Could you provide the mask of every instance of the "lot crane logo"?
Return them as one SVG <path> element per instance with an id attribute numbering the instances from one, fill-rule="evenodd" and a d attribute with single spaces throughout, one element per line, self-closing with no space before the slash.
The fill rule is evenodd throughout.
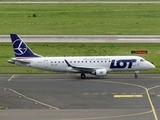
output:
<path id="1" fill-rule="evenodd" d="M 19 39 L 18 39 L 13 42 L 14 50 L 15 54 L 18 55 L 22 55 L 27 51 L 27 47 L 25 43 Z"/>

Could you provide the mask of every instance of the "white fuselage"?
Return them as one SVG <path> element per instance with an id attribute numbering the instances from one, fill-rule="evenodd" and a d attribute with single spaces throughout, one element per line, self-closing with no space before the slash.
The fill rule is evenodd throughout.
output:
<path id="1" fill-rule="evenodd" d="M 29 63 L 28 64 L 24 64 L 20 62 L 16 62 L 16 64 L 27 66 L 35 68 L 47 70 L 51 71 L 64 72 L 77 72 L 81 73 L 82 71 L 78 69 L 74 69 L 74 68 L 75 67 L 82 68 L 93 69 L 95 70 L 100 69 L 106 69 L 107 72 L 116 71 L 124 71 L 124 70 L 128 71 L 133 71 L 146 70 L 155 68 L 155 66 L 141 57 L 135 56 L 98 56 L 93 56 L 85 57 L 87 56 L 83 56 L 79 57 L 46 57 L 28 58 L 18 58 L 20 59 L 29 61 Z M 71 66 L 66 65 L 65 59 L 71 65 Z M 85 73 L 89 73 L 91 72 L 87 72 Z M 72 66 L 74 66 L 74 67 L 71 67 Z"/>

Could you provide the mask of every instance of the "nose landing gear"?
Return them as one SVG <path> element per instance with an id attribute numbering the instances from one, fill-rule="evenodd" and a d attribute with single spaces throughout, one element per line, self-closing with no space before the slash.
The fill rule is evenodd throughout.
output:
<path id="1" fill-rule="evenodd" d="M 135 71 L 135 78 L 138 78 L 138 75 L 136 75 L 140 72 L 139 71 Z"/>
<path id="2" fill-rule="evenodd" d="M 138 78 L 138 76 L 135 72 L 135 78 Z"/>

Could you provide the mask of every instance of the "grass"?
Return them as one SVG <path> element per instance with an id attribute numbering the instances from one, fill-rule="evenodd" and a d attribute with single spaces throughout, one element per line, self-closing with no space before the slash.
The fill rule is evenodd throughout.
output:
<path id="1" fill-rule="evenodd" d="M 0 4 L 0 17 L 1 15 L 0 24 L 0 34 L 7 34 L 7 35 L 11 33 L 35 35 L 35 34 L 40 35 L 42 34 L 47 35 L 107 35 L 107 31 L 109 35 L 159 35 L 160 31 L 160 19 L 159 8 L 160 4 Z M 143 49 L 148 50 L 148 55 L 139 55 L 150 61 L 153 61 L 157 68 L 151 72 L 157 73 L 160 72 L 159 68 L 160 68 L 159 58 L 160 50 L 159 44 L 111 44 L 97 43 L 99 44 L 77 43 L 29 43 L 28 46 L 36 53 L 40 54 L 44 56 L 61 56 L 65 55 L 70 56 L 77 56 L 108 55 L 131 55 L 131 50 Z M 16 65 L 8 64 L 7 60 L 14 56 L 13 49 L 11 43 L 0 43 L 0 73 L 51 73 L 35 69 L 19 67 L 12 67 Z M 148 13 L 146 16 L 146 12 Z"/>
<path id="2" fill-rule="evenodd" d="M 48 35 L 102 35 L 107 35 L 107 31 L 111 35 L 160 35 L 160 17 L 159 10 L 160 4 L 0 4 L 0 17 L 1 15 L 0 24 L 0 34 L 7 34 L 7 35 L 11 33 L 35 35 L 35 34 L 39 35 L 43 34 Z M 36 17 L 32 16 L 36 14 Z M 148 13 L 146 16 L 146 12 Z"/>
<path id="3" fill-rule="evenodd" d="M 4 109 L 4 106 L 0 106 L 0 110 Z"/>
<path id="4" fill-rule="evenodd" d="M 140 1 L 138 0 L 46 0 L 49 1 L 121 1 L 119 2 L 124 1 Z M 30 1 L 41 1 L 46 2 L 43 0 L 0 0 L 1 1 L 23 1 L 21 2 Z M 148 0 L 139 0 L 142 1 L 150 1 Z M 160 1 L 158 0 L 151 0 L 154 1 Z"/>
<path id="5" fill-rule="evenodd" d="M 160 56 L 160 49 L 159 44 L 133 44 L 125 43 L 127 44 L 121 43 L 75 43 L 29 43 L 27 44 L 34 52 L 43 56 L 61 56 L 65 55 L 70 56 L 102 56 L 109 55 L 107 56 L 124 55 L 131 55 L 131 51 L 134 50 L 148 50 L 148 54 L 142 55 L 138 55 L 140 56 L 151 62 L 155 62 L 154 63 L 156 67 L 157 68 L 152 71 L 147 71 L 148 74 L 149 73 L 159 73 L 160 71 L 160 64 L 159 60 Z M 19 67 L 17 67 L 17 65 L 10 64 L 6 61 L 12 57 L 14 57 L 14 54 L 13 49 L 11 43 L 1 43 L 0 46 L 0 73 L 41 73 L 52 73 L 46 71 L 29 68 Z M 147 72 L 142 72 L 142 73 L 146 73 Z"/>
<path id="6" fill-rule="evenodd" d="M 46 0 L 49 1 L 140 1 L 138 0 Z M 4 2 L 9 1 L 19 1 L 23 2 L 34 1 L 41 1 L 46 2 L 43 0 L 0 0 L 1 1 L 6 1 Z M 142 1 L 150 1 L 148 0 L 139 0 Z M 160 1 L 158 0 L 152 0 L 155 1 Z"/>

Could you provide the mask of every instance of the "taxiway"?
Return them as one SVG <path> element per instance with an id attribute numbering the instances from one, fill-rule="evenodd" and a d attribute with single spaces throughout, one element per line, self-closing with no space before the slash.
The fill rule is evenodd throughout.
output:
<path id="1" fill-rule="evenodd" d="M 0 106 L 4 105 L 5 109 L 0 112 L 1 119 L 5 118 L 14 120 L 21 119 L 26 120 L 30 119 L 49 120 L 53 119 L 58 120 L 107 120 L 111 119 L 116 120 L 129 120 L 127 119 L 133 120 L 137 119 L 142 120 L 146 119 L 151 120 L 158 120 L 160 111 L 160 75 L 156 74 L 144 75 L 140 74 L 138 79 L 134 79 L 134 75 L 128 74 L 109 74 L 104 78 L 99 78 L 92 76 L 88 75 L 86 80 L 80 79 L 80 76 L 75 74 L 42 74 L 44 75 L 36 74 L 25 74 L 7 75 L 1 74 L 0 79 Z"/>

